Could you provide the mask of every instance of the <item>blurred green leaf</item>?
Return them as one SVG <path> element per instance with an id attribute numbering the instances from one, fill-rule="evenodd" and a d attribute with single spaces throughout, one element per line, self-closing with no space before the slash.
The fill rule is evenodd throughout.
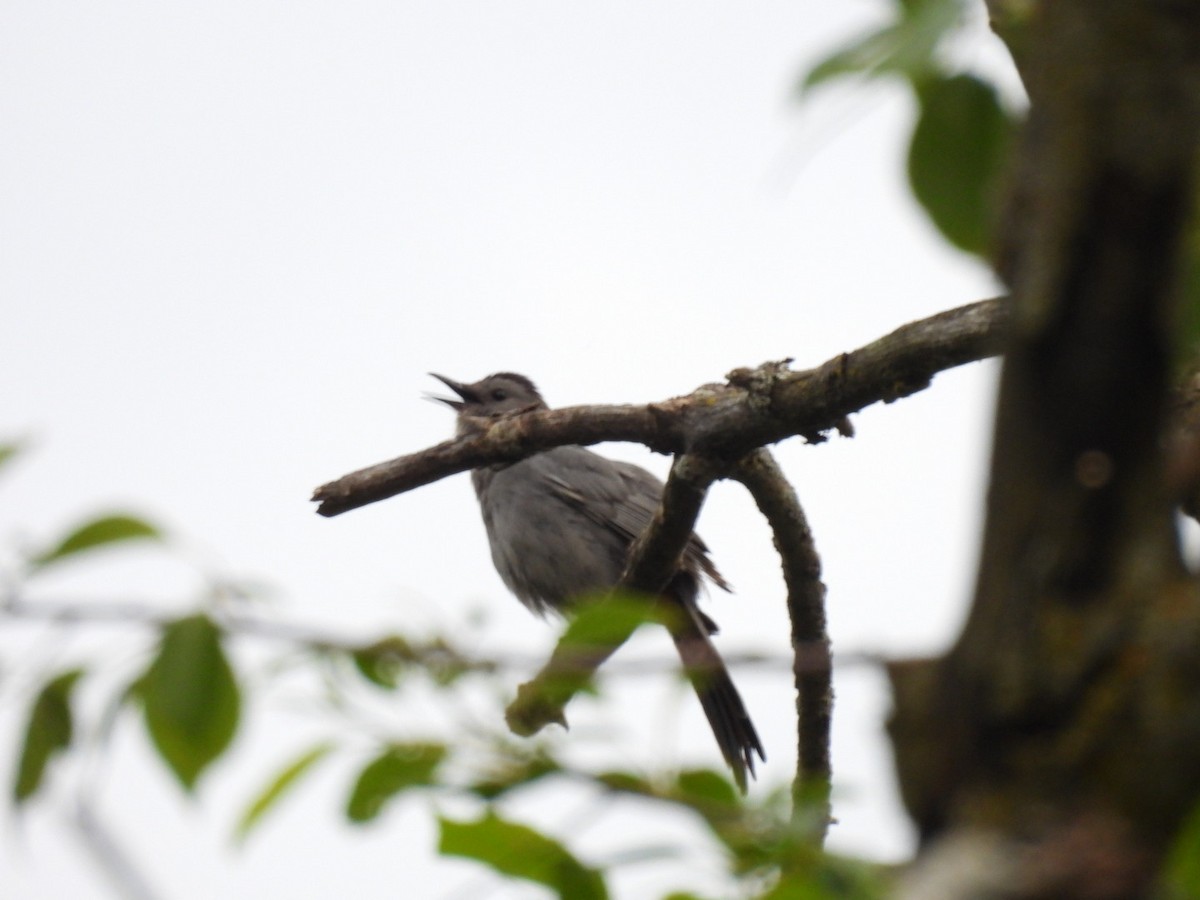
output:
<path id="1" fill-rule="evenodd" d="M 16 441 L 10 442 L 0 443 L 0 468 L 8 463 L 20 453 L 23 448 L 23 443 Z"/>
<path id="2" fill-rule="evenodd" d="M 355 783 L 347 807 L 347 817 L 353 822 L 367 822 L 378 816 L 386 802 L 398 794 L 410 788 L 433 785 L 435 772 L 447 753 L 445 745 L 429 743 L 393 744 L 363 769 Z"/>
<path id="3" fill-rule="evenodd" d="M 680 799 L 693 805 L 706 804 L 717 804 L 736 808 L 739 804 L 738 794 L 733 784 L 717 772 L 710 770 L 686 770 L 679 774 L 676 781 Z"/>
<path id="4" fill-rule="evenodd" d="M 621 771 L 610 771 L 597 774 L 594 778 L 598 783 L 611 790 L 632 793 L 644 796 L 658 796 L 659 794 L 649 780 L 637 774 Z"/>
<path id="5" fill-rule="evenodd" d="M 631 593 L 617 593 L 610 595 L 602 595 L 589 602 L 583 602 L 573 616 L 559 642 L 559 648 L 578 648 L 581 652 L 586 653 L 596 648 L 609 649 L 622 644 L 640 625 L 660 621 L 661 613 L 652 599 Z"/>
<path id="6" fill-rule="evenodd" d="M 239 842 L 243 841 L 262 818 L 300 779 L 333 750 L 334 745 L 327 741 L 314 746 L 301 754 L 283 768 L 247 807 L 236 826 L 235 839 Z"/>
<path id="7" fill-rule="evenodd" d="M 678 810 L 686 810 L 700 817 L 711 832 L 730 852 L 735 871 L 746 872 L 779 862 L 776 850 L 780 842 L 780 834 L 790 827 L 790 820 L 772 815 L 769 809 L 749 805 L 741 798 L 731 781 L 722 774 L 711 770 L 688 770 L 678 774 L 673 782 L 663 786 L 628 772 L 606 772 L 592 776 L 598 784 L 611 790 L 654 799 Z"/>
<path id="8" fill-rule="evenodd" d="M 726 776 L 711 770 L 690 770 L 679 773 L 673 782 L 662 786 L 628 772 L 607 772 L 591 776 L 596 783 L 607 788 L 658 800 L 678 810 L 687 810 L 700 817 L 729 854 L 731 872 L 760 880 L 766 872 L 779 871 L 779 880 L 764 896 L 777 900 L 811 898 L 849 900 L 875 900 L 887 895 L 875 867 L 823 853 L 810 822 L 793 818 L 790 801 L 791 790 L 783 787 L 754 805 L 742 799 Z"/>
<path id="9" fill-rule="evenodd" d="M 939 71 L 936 51 L 940 43 L 960 27 L 966 12 L 966 4 L 961 0 L 906 0 L 896 5 L 896 18 L 883 26 L 865 34 L 821 60 L 806 72 L 797 85 L 795 92 L 798 98 L 805 98 L 812 88 L 841 77 L 875 78 L 886 75 L 899 75 L 916 84 Z"/>
<path id="10" fill-rule="evenodd" d="M 834 897 L 841 897 L 825 890 L 806 875 L 789 874 L 782 877 L 774 886 L 761 896 L 758 900 L 830 900 Z"/>
<path id="11" fill-rule="evenodd" d="M 584 599 L 559 640 L 549 661 L 535 678 L 520 686 L 516 697 L 506 710 L 506 722 L 512 732 L 529 737 L 551 721 L 566 725 L 562 709 L 577 693 L 590 689 L 597 667 L 622 644 L 644 623 L 660 621 L 670 612 L 650 598 L 630 593 L 612 593 Z"/>
<path id="12" fill-rule="evenodd" d="M 470 659 L 443 637 L 414 642 L 398 635 L 392 635 L 354 649 L 351 653 L 351 659 L 362 676 L 377 686 L 390 690 L 397 688 L 407 673 L 419 671 L 441 687 L 453 685 L 462 677 L 473 672 L 490 672 L 489 664 Z"/>
<path id="13" fill-rule="evenodd" d="M 157 528 L 139 518 L 122 514 L 115 514 L 94 519 L 78 527 L 59 542 L 55 547 L 40 554 L 31 561 L 35 567 L 41 568 L 84 551 L 108 544 L 138 539 L 161 539 L 162 535 Z"/>
<path id="14" fill-rule="evenodd" d="M 188 790 L 192 790 L 200 773 L 228 747 L 236 731 L 240 710 L 240 691 L 222 647 L 220 630 L 206 615 L 196 615 L 171 623 L 165 628 L 156 658 L 136 687 L 143 702 L 147 727 L 157 751 Z"/>
<path id="15" fill-rule="evenodd" d="M 740 817 L 747 809 L 732 783 L 723 774 L 707 769 L 681 771 L 671 784 L 660 786 L 641 776 L 629 772 L 613 771 L 599 773 L 591 777 L 597 784 L 610 790 L 661 800 L 666 803 L 689 808 L 707 818 L 719 818 Z"/>
<path id="16" fill-rule="evenodd" d="M 632 593 L 601 594 L 581 602 L 558 642 L 551 660 L 542 673 L 554 675 L 544 686 L 548 689 L 546 699 L 564 701 L 576 693 L 589 687 L 597 664 L 628 640 L 635 630 L 644 624 L 659 621 L 662 613 L 652 599 Z"/>
<path id="17" fill-rule="evenodd" d="M 470 785 L 469 790 L 481 798 L 491 800 L 511 790 L 539 780 L 547 776 L 561 771 L 561 767 L 553 758 L 539 754 L 532 757 L 510 760 L 493 768 Z"/>
<path id="18" fill-rule="evenodd" d="M 552 888 L 562 900 L 604 900 L 608 894 L 602 873 L 583 864 L 560 843 L 526 826 L 506 821 L 490 811 L 481 819 L 474 822 L 461 822 L 441 818 L 439 848 L 442 854 L 470 858 L 486 865 L 502 875 L 534 882 Z"/>
<path id="19" fill-rule="evenodd" d="M 1014 125 L 1002 106 L 995 88 L 973 76 L 959 75 L 929 81 L 918 90 L 920 112 L 910 144 L 908 159 L 909 180 L 914 194 L 943 235 L 956 246 L 971 253 L 984 255 L 988 246 L 998 185 L 1011 143 Z"/>
<path id="20" fill-rule="evenodd" d="M 1168 889 L 1165 896 L 1179 900 L 1197 900 L 1200 896 L 1200 806 L 1196 806 L 1185 820 L 1168 855 L 1164 871 L 1164 880 Z"/>
<path id="21" fill-rule="evenodd" d="M 814 851 L 802 866 L 785 869 L 777 883 L 761 896 L 760 900 L 881 900 L 889 894 L 888 886 L 876 867 L 841 857 L 819 853 Z"/>
<path id="22" fill-rule="evenodd" d="M 411 646 L 404 638 L 397 636 L 389 636 L 356 649 L 351 653 L 354 664 L 362 676 L 377 686 L 391 690 L 397 687 L 403 672 L 405 663 L 412 660 L 413 654 Z"/>
<path id="23" fill-rule="evenodd" d="M 57 676 L 44 685 L 33 704 L 18 765 L 14 789 L 14 802 L 19 806 L 36 792 L 42 783 L 47 765 L 54 755 L 64 750 L 70 745 L 73 734 L 73 722 L 70 704 L 71 691 L 83 673 L 83 669 L 72 669 Z"/>
<path id="24" fill-rule="evenodd" d="M 713 834 L 731 853 L 734 870 L 744 872 L 772 863 L 774 849 L 778 842 L 777 833 L 784 824 L 743 802 L 732 783 L 721 774 L 711 770 L 688 770 L 680 773 L 668 796 L 670 801 L 690 809 L 700 816 Z"/>

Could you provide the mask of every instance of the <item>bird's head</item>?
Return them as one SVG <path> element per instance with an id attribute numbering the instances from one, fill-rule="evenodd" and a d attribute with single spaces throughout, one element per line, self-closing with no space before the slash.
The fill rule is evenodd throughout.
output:
<path id="1" fill-rule="evenodd" d="M 502 372 L 489 375 L 474 383 L 462 383 L 435 373 L 430 373 L 453 391 L 459 399 L 432 397 L 456 410 L 460 416 L 484 417 L 531 409 L 545 409 L 547 405 L 532 381 L 523 375 L 509 372 Z"/>

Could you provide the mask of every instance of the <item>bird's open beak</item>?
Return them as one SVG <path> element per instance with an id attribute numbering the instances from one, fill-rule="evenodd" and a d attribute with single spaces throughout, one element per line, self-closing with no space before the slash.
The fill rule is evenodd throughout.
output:
<path id="1" fill-rule="evenodd" d="M 469 386 L 439 374 L 435 373 L 428 373 L 432 377 L 436 378 L 457 394 L 462 399 L 456 400 L 433 395 L 428 395 L 430 399 L 443 403 L 458 411 L 464 406 L 464 402 L 478 402 L 478 398 Z"/>

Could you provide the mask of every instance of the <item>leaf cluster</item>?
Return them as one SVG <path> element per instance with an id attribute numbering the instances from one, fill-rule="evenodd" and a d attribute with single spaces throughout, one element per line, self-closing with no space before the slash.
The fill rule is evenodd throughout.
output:
<path id="1" fill-rule="evenodd" d="M 817 88 L 838 81 L 898 80 L 910 87 L 918 109 L 908 147 L 907 172 L 912 192 L 936 228 L 953 245 L 971 254 L 987 256 L 1018 116 L 1006 107 L 995 85 L 975 74 L 960 71 L 950 63 L 948 49 L 961 36 L 974 5 L 964 0 L 895 0 L 889 20 L 831 53 L 804 72 L 796 86 L 796 98 L 806 102 Z"/>
<path id="2" fill-rule="evenodd" d="M 326 738 L 295 750 L 267 778 L 234 819 L 230 836 L 242 845 L 321 767 L 339 763 L 347 775 L 343 815 L 348 827 L 384 826 L 388 812 L 403 804 L 421 807 L 436 820 L 438 853 L 478 864 L 500 879 L 535 884 L 562 898 L 607 898 L 612 875 L 625 867 L 683 855 L 691 848 L 633 845 L 603 862 L 585 858 L 572 845 L 572 835 L 550 833 L 512 816 L 510 798 L 535 791 L 550 799 L 565 789 L 584 790 L 601 810 L 619 804 L 648 802 L 692 815 L 710 834 L 730 876 L 743 885 L 742 892 L 776 898 L 871 898 L 881 896 L 881 881 L 872 867 L 821 852 L 814 818 L 792 814 L 782 789 L 756 803 L 745 802 L 725 774 L 703 769 L 649 774 L 622 770 L 591 770 L 570 764 L 556 754 L 550 741 L 515 741 L 501 730 L 497 713 L 495 727 L 446 737 L 427 734 L 417 725 L 381 733 L 374 727 L 330 727 Z M 270 636 L 238 630 L 238 619 L 204 606 L 181 616 L 134 615 L 127 624 L 133 632 L 151 628 L 154 637 L 135 675 L 123 679 L 103 708 L 132 713 L 120 720 L 138 722 L 147 744 L 185 792 L 199 794 L 216 763 L 227 759 L 250 708 L 247 696 L 254 684 L 233 645 Z M 325 687 L 405 704 L 405 691 L 419 688 L 438 692 L 450 707 L 466 683 L 495 677 L 495 666 L 475 660 L 448 639 L 393 635 L 350 645 L 328 639 L 301 640 L 302 665 L 325 672 Z M 28 712 L 10 795 L 17 811 L 34 802 L 52 802 L 47 786 L 93 744 L 110 739 L 109 729 L 94 726 L 91 697 L 81 697 L 81 685 L 103 689 L 105 662 L 91 661 L 49 673 L 29 693 Z M 142 518 L 123 512 L 92 517 L 27 557 L 19 582 L 33 585 L 47 570 L 139 543 L 170 547 L 166 532 Z M 657 614 L 642 598 L 616 598 L 572 624 L 566 645 L 582 655 L 625 635 Z M 571 687 L 599 694 L 604 686 L 590 677 L 583 686 L 566 670 Z M 10 614 L 30 613 L 36 602 L 15 600 L 3 608 Z M 449 815 L 442 810 L 450 801 L 475 813 Z"/>

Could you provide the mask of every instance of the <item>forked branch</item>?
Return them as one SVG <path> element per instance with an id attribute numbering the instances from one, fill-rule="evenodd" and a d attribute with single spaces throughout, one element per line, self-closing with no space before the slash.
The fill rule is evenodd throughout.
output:
<path id="1" fill-rule="evenodd" d="M 799 435 L 815 442 L 851 414 L 877 402 L 889 402 L 924 389 L 937 373 L 999 353 L 1006 316 L 1002 300 L 987 300 L 951 310 L 906 325 L 857 350 L 837 356 L 814 369 L 794 372 L 779 363 L 730 372 L 726 384 L 706 385 L 685 396 L 643 406 L 575 406 L 501 417 L 479 432 L 440 443 L 434 447 L 362 469 L 319 487 L 312 496 L 321 515 L 334 516 L 485 464 L 517 460 L 557 446 L 573 444 L 587 446 L 606 441 L 634 441 L 666 455 L 695 452 L 730 464 L 760 447 Z"/>

